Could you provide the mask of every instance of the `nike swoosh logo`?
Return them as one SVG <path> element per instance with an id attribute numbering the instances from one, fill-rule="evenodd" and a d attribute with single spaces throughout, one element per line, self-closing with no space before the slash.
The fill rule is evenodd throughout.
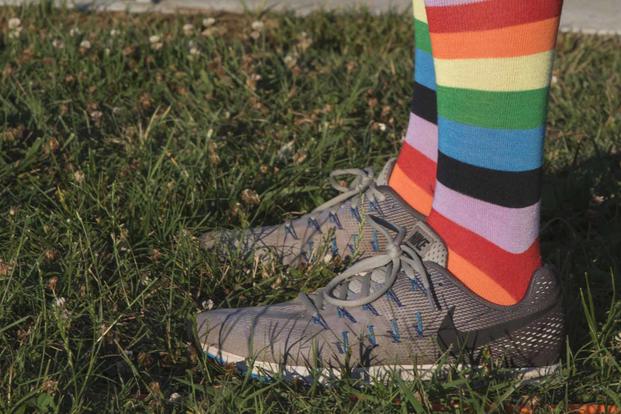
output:
<path id="1" fill-rule="evenodd" d="M 541 317 L 551 310 L 558 303 L 552 300 L 551 305 L 521 318 L 513 319 L 509 321 L 476 330 L 468 331 L 462 331 L 457 328 L 454 323 L 453 316 L 455 310 L 455 306 L 451 307 L 444 317 L 438 330 L 439 345 L 443 351 L 450 350 L 458 355 L 460 351 L 469 352 L 474 352 L 478 349 L 499 339 L 506 337 L 510 337 L 512 333 L 522 328 L 527 326 Z"/>

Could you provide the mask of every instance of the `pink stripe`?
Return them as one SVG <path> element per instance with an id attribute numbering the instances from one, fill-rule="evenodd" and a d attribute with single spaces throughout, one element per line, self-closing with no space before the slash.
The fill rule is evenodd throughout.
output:
<path id="1" fill-rule="evenodd" d="M 470 4 L 483 2 L 488 0 L 425 0 L 426 6 L 429 7 L 437 7 L 452 6 Z"/>
<path id="2" fill-rule="evenodd" d="M 509 208 L 493 204 L 464 195 L 436 182 L 433 209 L 457 224 L 483 237 L 504 250 L 514 254 L 520 254 L 527 250 L 539 236 L 539 222 L 540 202 L 526 208 Z"/>
<path id="3" fill-rule="evenodd" d="M 410 113 L 408 128 L 406 134 L 406 142 L 421 153 L 431 160 L 437 163 L 438 149 L 438 126 L 412 113 Z"/>

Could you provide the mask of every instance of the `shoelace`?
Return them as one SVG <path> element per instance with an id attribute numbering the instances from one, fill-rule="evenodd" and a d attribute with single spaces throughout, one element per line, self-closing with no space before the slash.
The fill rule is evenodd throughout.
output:
<path id="1" fill-rule="evenodd" d="M 323 308 L 324 302 L 341 308 L 363 306 L 372 303 L 390 290 L 397 278 L 399 271 L 403 270 L 408 278 L 415 281 L 420 274 L 425 294 L 434 310 L 439 310 L 439 306 L 434 298 L 430 278 L 419 255 L 411 248 L 403 243 L 406 233 L 405 228 L 401 227 L 397 228 L 386 222 L 380 222 L 374 215 L 368 215 L 370 225 L 383 234 L 388 242 L 385 254 L 363 259 L 332 279 L 325 287 L 312 294 L 312 299 L 306 295 L 302 295 L 313 308 L 314 312 Z M 347 299 L 348 291 L 358 293 L 358 297 L 351 299 Z M 396 236 L 391 237 L 388 230 L 396 231 Z M 377 284 L 376 289 L 372 289 L 372 280 Z"/>
<path id="2" fill-rule="evenodd" d="M 320 212 L 339 205 L 343 202 L 360 194 L 366 193 L 368 200 L 373 203 L 377 203 L 377 201 L 382 201 L 386 198 L 383 193 L 377 189 L 373 169 L 369 167 L 362 169 L 338 169 L 331 172 L 329 179 L 333 188 L 342 193 L 339 195 L 315 208 L 312 212 Z M 346 175 L 350 175 L 355 177 L 349 186 L 342 186 L 337 181 L 337 177 L 341 177 Z M 351 204 L 353 208 L 357 208 L 358 200 L 354 199 Z"/>
<path id="3" fill-rule="evenodd" d="M 359 195 L 364 194 L 371 205 L 378 206 L 380 201 L 385 201 L 385 195 L 376 188 L 376 183 L 373 170 L 370 166 L 363 169 L 339 169 L 335 170 L 330 173 L 329 180 L 333 188 L 342 193 L 341 194 L 315 208 L 311 213 L 320 213 L 326 210 L 331 210 L 330 215 L 335 218 L 336 229 L 341 229 L 340 221 L 338 217 L 338 212 L 330 209 L 341 206 L 343 202 L 351 199 L 351 207 L 352 211 L 356 216 L 358 221 L 361 221 L 358 205 L 360 200 Z M 301 240 L 303 255 L 308 250 L 312 250 L 314 245 L 310 239 L 313 234 L 308 234 Z M 321 224 L 311 215 L 307 220 L 306 224 L 307 228 L 311 226 L 321 233 Z M 348 186 L 342 186 L 336 179 L 347 175 L 355 177 Z M 285 223 L 286 232 L 296 239 L 298 238 L 293 223 Z M 333 251 L 337 250 L 333 247 Z"/>
<path id="4" fill-rule="evenodd" d="M 353 199 L 351 202 L 352 211 L 356 212 L 358 221 L 362 221 L 358 212 L 358 206 L 359 198 L 354 198 L 364 193 L 371 204 L 372 205 L 379 206 L 378 202 L 384 201 L 386 197 L 383 193 L 376 188 L 376 183 L 373 170 L 370 166 L 363 169 L 340 169 L 334 170 L 330 173 L 329 180 L 332 187 L 342 193 L 315 208 L 311 213 L 318 213 L 340 205 L 349 199 Z M 299 241 L 293 221 L 284 223 L 286 233 Z M 311 215 L 307 220 L 306 224 L 307 228 L 313 226 L 317 231 L 321 232 L 321 224 Z M 355 176 L 348 187 L 341 185 L 336 179 L 345 175 Z M 337 225 L 337 230 L 342 228 L 336 211 L 331 211 L 331 216 L 335 218 Z M 308 246 L 311 234 L 304 237 L 301 241 L 301 246 L 312 247 Z M 227 241 L 235 240 L 235 237 L 229 237 Z"/>

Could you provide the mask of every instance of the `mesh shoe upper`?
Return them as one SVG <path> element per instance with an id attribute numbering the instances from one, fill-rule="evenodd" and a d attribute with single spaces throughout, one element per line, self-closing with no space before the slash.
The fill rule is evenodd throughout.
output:
<path id="1" fill-rule="evenodd" d="M 379 177 L 375 178 L 371 169 L 335 171 L 332 175 L 333 186 L 342 193 L 310 213 L 280 225 L 266 226 L 240 231 L 219 231 L 207 233 L 201 237 L 202 246 L 208 249 L 217 249 L 224 253 L 235 250 L 247 255 L 253 254 L 261 256 L 273 255 L 285 264 L 297 264 L 306 262 L 317 257 L 329 259 L 336 256 L 347 257 L 355 254 L 363 257 L 376 254 L 385 248 L 386 240 L 366 222 L 367 213 L 372 213 L 398 226 L 413 228 L 423 217 L 404 202 L 386 183 L 395 161 L 391 159 L 383 169 Z M 352 174 L 356 177 L 349 187 L 343 187 L 335 181 L 336 176 Z"/>
<path id="2" fill-rule="evenodd" d="M 493 356 L 504 359 L 508 365 L 516 367 L 542 366 L 554 362 L 558 357 L 563 337 L 563 322 L 558 283 L 549 268 L 541 268 L 533 276 L 530 288 L 521 302 L 507 307 L 495 305 L 480 298 L 465 287 L 445 269 L 446 249 L 431 229 L 419 222 L 403 243 L 424 260 L 424 274 L 404 265 L 412 253 L 400 252 L 401 262 L 395 281 L 388 286 L 381 284 L 394 262 L 375 270 L 360 274 L 335 287 L 331 293 L 353 303 L 361 297 L 360 278 L 368 278 L 371 291 L 379 290 L 383 293 L 378 299 L 360 306 L 337 306 L 321 298 L 322 290 L 309 295 L 302 294 L 292 301 L 275 305 L 237 309 L 222 309 L 201 313 L 198 318 L 199 335 L 205 349 L 221 351 L 238 356 L 255 358 L 259 361 L 295 366 L 392 365 L 433 364 L 442 353 L 463 351 L 476 360 L 483 349 L 489 349 Z M 425 277 L 432 283 L 426 288 Z"/>

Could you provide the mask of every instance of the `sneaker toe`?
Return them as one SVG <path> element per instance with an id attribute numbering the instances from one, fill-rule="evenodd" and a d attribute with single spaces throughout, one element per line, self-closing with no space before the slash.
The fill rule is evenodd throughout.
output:
<path id="1" fill-rule="evenodd" d="M 207 232 L 200 236 L 200 244 L 202 248 L 208 250 L 212 250 L 217 244 L 220 237 L 219 236 L 220 232 Z"/>
<path id="2" fill-rule="evenodd" d="M 217 355 L 225 362 L 236 362 L 241 358 L 256 358 L 260 360 L 271 362 L 282 360 L 284 355 L 293 355 L 297 357 L 307 353 L 313 338 L 323 330 L 319 327 L 309 322 L 309 318 L 305 317 L 303 309 L 296 309 L 296 312 L 290 312 L 291 308 L 298 308 L 290 303 L 263 307 L 255 307 L 236 309 L 221 309 L 203 312 L 197 315 L 198 336 L 203 350 L 212 356 Z"/>
<path id="3" fill-rule="evenodd" d="M 199 239 L 201 247 L 206 250 L 218 250 L 225 251 L 231 248 L 234 243 L 234 241 L 241 237 L 240 233 L 238 232 L 223 230 L 219 231 L 212 231 L 202 234 Z"/>

